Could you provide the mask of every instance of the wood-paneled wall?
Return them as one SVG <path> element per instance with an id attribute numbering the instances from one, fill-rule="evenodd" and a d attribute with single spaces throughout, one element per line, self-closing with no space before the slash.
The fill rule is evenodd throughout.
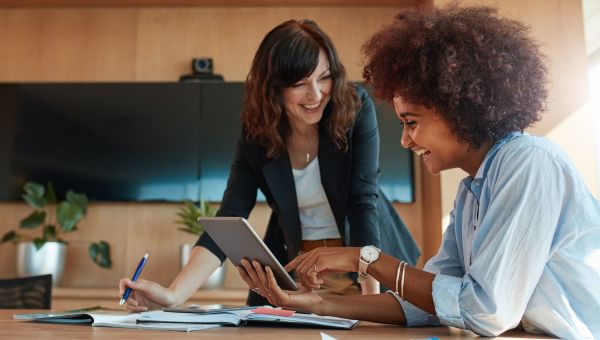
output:
<path id="1" fill-rule="evenodd" d="M 213 57 L 215 72 L 223 75 L 227 81 L 244 81 L 253 56 L 262 37 L 277 24 L 291 18 L 310 18 L 316 20 L 333 39 L 348 70 L 351 79 L 361 80 L 361 67 L 360 48 L 365 39 L 383 24 L 390 22 L 397 9 L 393 7 L 233 7 L 187 7 L 183 8 L 68 8 L 46 9 L 0 9 L 0 81 L 177 81 L 179 76 L 190 72 L 191 59 L 200 56 Z"/>
<path id="2" fill-rule="evenodd" d="M 333 38 L 351 79 L 361 80 L 360 47 L 367 37 L 383 25 L 390 22 L 397 8 L 391 7 L 184 7 L 180 8 L 36 8 L 0 9 L 0 82 L 77 81 L 176 81 L 180 75 L 189 72 L 191 58 L 200 56 L 213 57 L 216 71 L 230 81 L 244 81 L 254 53 L 262 37 L 275 25 L 290 18 L 312 18 Z M 195 237 L 175 230 L 177 204 L 113 203 L 95 203 L 90 206 L 88 216 L 81 224 L 78 232 L 66 238 L 71 241 L 62 285 L 68 287 L 112 287 L 123 277 L 129 276 L 142 254 L 149 251 L 150 258 L 142 276 L 168 285 L 179 270 L 179 244 L 195 242 Z M 432 178 L 422 175 L 416 164 L 416 202 L 412 204 L 396 204 L 397 208 L 424 252 L 430 256 L 437 247 L 435 239 L 439 239 L 439 224 L 434 223 L 432 233 L 428 232 L 423 222 L 439 216 L 435 201 L 439 196 L 439 185 L 427 185 Z M 105 239 L 112 245 L 113 269 L 107 270 L 98 268 L 88 258 L 86 241 L 94 241 Z M 20 219 L 30 212 L 30 208 L 20 203 L 0 203 L 0 235 L 17 226 Z M 15 275 L 14 246 L 6 244 L 0 247 L 0 278 Z M 264 232 L 270 212 L 267 206 L 259 204 L 249 219 L 260 234 Z M 244 287 L 231 267 L 225 283 L 226 288 Z M 426 238 L 431 233 L 435 238 Z"/>

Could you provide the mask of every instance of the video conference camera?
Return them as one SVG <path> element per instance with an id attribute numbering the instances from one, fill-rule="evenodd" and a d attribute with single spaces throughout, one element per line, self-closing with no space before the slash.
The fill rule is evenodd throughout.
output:
<path id="1" fill-rule="evenodd" d="M 220 82 L 224 81 L 223 75 L 215 74 L 213 72 L 213 59 L 206 57 L 200 57 L 198 58 L 193 58 L 191 63 L 192 69 L 192 74 L 182 75 L 179 79 L 180 82 L 196 82 L 215 81 Z"/>
<path id="2" fill-rule="evenodd" d="M 194 73 L 205 74 L 207 73 L 212 74 L 213 72 L 213 62 L 212 58 L 207 58 L 201 57 L 203 58 L 196 58 L 192 59 L 192 69 Z"/>

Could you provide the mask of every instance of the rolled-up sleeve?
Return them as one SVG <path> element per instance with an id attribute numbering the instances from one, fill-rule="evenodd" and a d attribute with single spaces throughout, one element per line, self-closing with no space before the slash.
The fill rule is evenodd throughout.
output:
<path id="1" fill-rule="evenodd" d="M 455 208 L 450 214 L 450 222 L 444 233 L 441 246 L 437 254 L 428 261 L 424 268 L 425 271 L 435 274 L 438 276 L 449 277 L 454 277 L 460 281 L 464 273 L 462 268 L 458 251 L 455 227 Z M 406 325 L 410 327 L 417 326 L 434 326 L 441 325 L 438 316 L 428 313 L 408 302 L 398 299 L 405 315 Z M 446 299 L 456 301 L 455 297 L 446 297 Z M 443 299 L 439 299 L 439 304 L 444 304 Z M 434 295 L 434 302 L 436 300 Z"/>
<path id="2" fill-rule="evenodd" d="M 436 314 L 439 320 L 441 319 L 445 325 L 461 328 L 465 328 L 462 319 L 459 302 L 459 298 L 461 290 L 463 279 L 462 277 L 455 277 L 447 275 L 437 274 L 433 282 L 432 289 L 432 294 L 435 305 Z"/>
<path id="3" fill-rule="evenodd" d="M 419 308 L 404 300 L 399 300 L 400 303 L 406 318 L 406 324 L 408 327 L 427 326 L 439 326 L 440 324 L 439 320 L 436 315 L 431 314 L 426 312 Z"/>

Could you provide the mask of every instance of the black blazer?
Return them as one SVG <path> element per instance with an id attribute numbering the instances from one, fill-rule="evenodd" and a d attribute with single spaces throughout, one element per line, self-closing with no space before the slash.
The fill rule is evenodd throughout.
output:
<path id="1" fill-rule="evenodd" d="M 328 132 L 327 126 L 331 113 L 331 102 L 326 108 L 319 125 L 319 143 L 318 158 L 322 184 L 341 235 L 346 246 L 356 246 L 375 245 L 387 253 L 414 265 L 419 257 L 419 251 L 410 233 L 378 186 L 379 162 L 379 135 L 374 104 L 362 87 L 356 87 L 361 104 L 356 116 L 354 125 L 348 132 L 348 149 L 345 153 L 337 149 Z M 235 216 L 247 218 L 255 205 L 257 189 L 261 190 L 273 211 L 263 240 L 283 266 L 299 254 L 301 240 L 301 227 L 294 181 L 288 152 L 274 159 L 267 158 L 265 149 L 257 144 L 246 141 L 242 133 L 240 137 L 218 216 Z M 196 244 L 207 248 L 223 261 L 227 258 L 210 237 L 205 232 Z"/>

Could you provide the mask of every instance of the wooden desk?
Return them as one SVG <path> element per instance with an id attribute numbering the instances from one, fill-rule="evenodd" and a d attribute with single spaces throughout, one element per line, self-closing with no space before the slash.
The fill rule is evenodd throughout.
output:
<path id="1" fill-rule="evenodd" d="M 52 294 L 52 310 L 67 310 L 78 309 L 93 306 L 101 306 L 105 308 L 114 309 L 121 308 L 118 304 L 120 298 L 118 295 L 118 288 L 75 288 L 53 287 Z M 244 305 L 248 294 L 247 290 L 199 290 L 188 300 L 187 304 L 200 304 L 204 305 L 209 304 Z"/>
<path id="2" fill-rule="evenodd" d="M 25 321 L 14 321 L 11 316 L 16 313 L 31 313 L 37 311 L 19 310 L 0 310 L 0 339 L 80 339 L 84 338 L 126 340 L 142 339 L 147 340 L 164 340 L 167 336 L 170 340 L 183 339 L 193 339 L 199 336 L 212 339 L 257 339 L 266 340 L 273 339 L 277 340 L 286 339 L 320 339 L 320 331 L 339 339 L 359 338 L 384 339 L 421 339 L 435 337 L 442 339 L 466 339 L 479 337 L 472 332 L 446 327 L 405 328 L 401 327 L 362 322 L 352 330 L 333 330 L 298 328 L 268 327 L 223 327 L 187 333 L 162 331 L 124 329 L 70 325 L 48 324 Z M 543 337 L 518 331 L 509 331 L 498 338 L 527 338 L 538 339 Z"/>

